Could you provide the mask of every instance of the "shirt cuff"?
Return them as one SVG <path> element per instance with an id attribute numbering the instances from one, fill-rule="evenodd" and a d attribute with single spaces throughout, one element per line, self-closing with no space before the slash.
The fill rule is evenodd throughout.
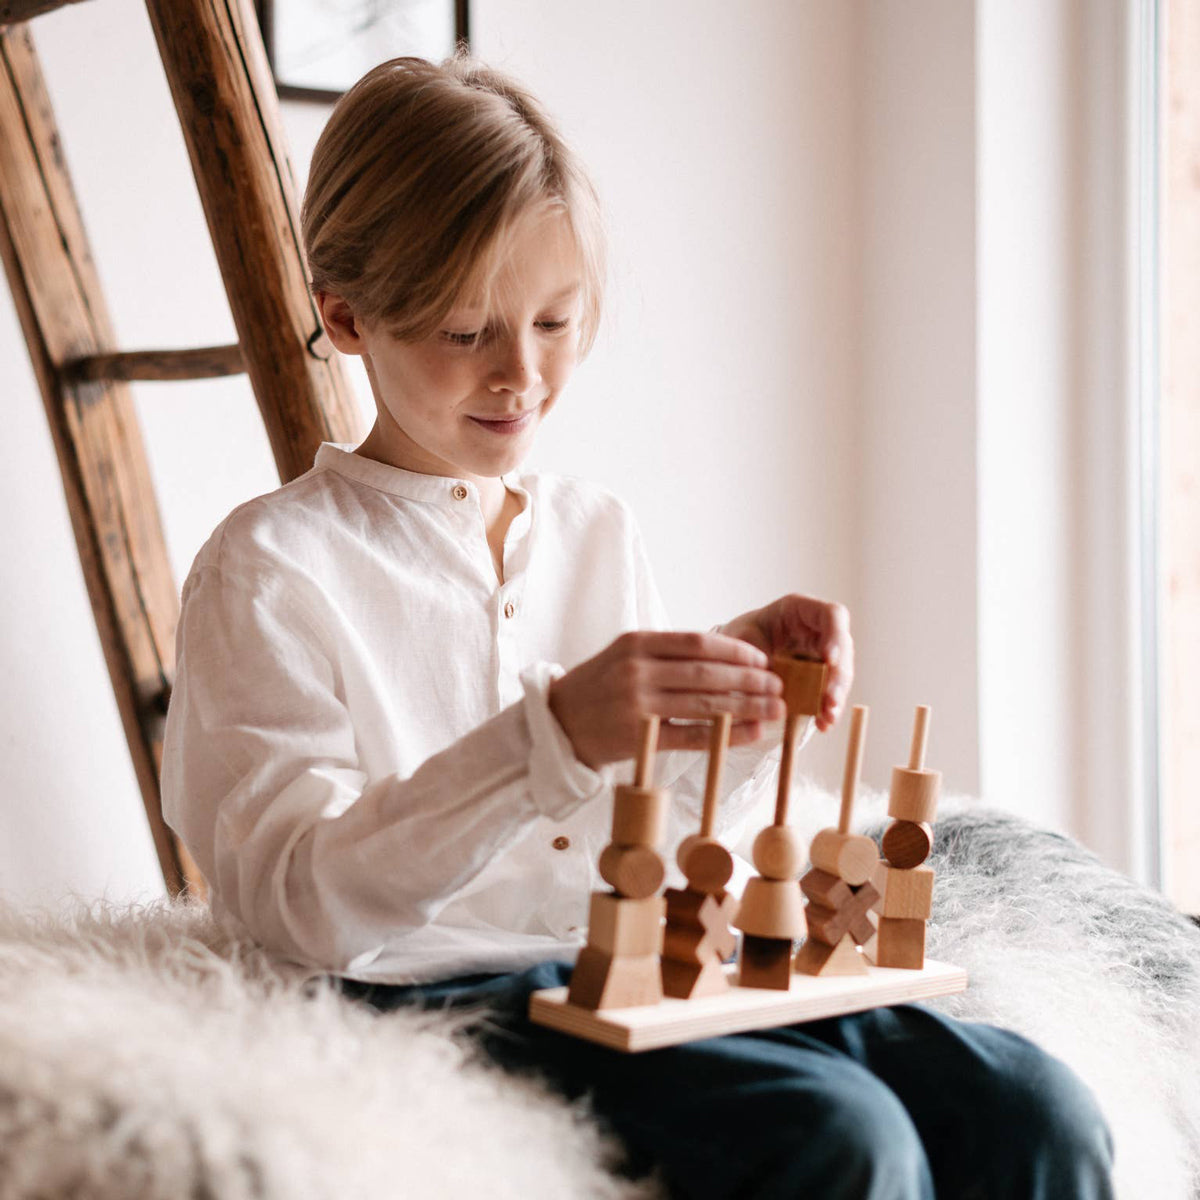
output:
<path id="1" fill-rule="evenodd" d="M 530 790 L 534 805 L 542 815 L 555 820 L 562 820 L 606 788 L 603 776 L 577 759 L 570 741 L 548 706 L 549 685 L 566 672 L 557 664 L 539 662 L 523 671 L 520 678 L 524 689 L 523 706 L 531 741 L 530 768 Z"/>

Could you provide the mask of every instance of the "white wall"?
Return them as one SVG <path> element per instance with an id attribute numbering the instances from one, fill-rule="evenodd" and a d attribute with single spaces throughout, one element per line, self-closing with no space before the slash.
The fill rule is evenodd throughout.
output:
<path id="1" fill-rule="evenodd" d="M 1062 196 L 1079 194 L 1078 158 L 1055 160 L 1088 93 L 1059 72 L 1071 0 L 1015 8 L 956 0 L 762 0 L 564 5 L 538 0 L 491 0 L 472 14 L 477 50 L 522 75 L 558 117 L 593 169 L 611 217 L 614 287 L 600 342 L 542 435 L 533 465 L 602 479 L 638 510 L 668 604 L 681 624 L 703 626 L 794 588 L 849 603 L 860 654 L 855 699 L 873 706 L 865 778 L 879 787 L 906 750 L 913 704 L 935 705 L 930 757 L 953 790 L 975 791 L 1088 835 L 1079 797 L 1091 751 L 1041 730 L 1016 762 L 996 752 L 1025 723 L 1021 687 L 1046 675 L 1010 643 L 1035 593 L 1010 567 L 1048 571 L 1052 598 L 1035 652 L 1056 646 L 1055 681 L 1077 667 L 1061 549 L 1069 516 L 1043 524 L 1033 503 L 1016 504 L 1017 534 L 1039 534 L 1027 547 L 996 524 L 1016 483 L 1068 511 L 1080 495 L 1072 477 L 1059 475 L 1079 406 L 1082 348 L 1064 323 L 1084 287 L 1078 249 L 1062 248 L 1055 232 L 1077 228 Z M 27 902 L 51 901 L 67 889 L 121 897 L 158 892 L 159 878 L 85 597 L 44 417 L 10 303 L 0 294 L 0 384 L 10 401 L 10 470 L 0 476 L 0 673 L 0 726 L 7 732 L 0 776 L 0 890 Z M 94 0 L 39 20 L 34 27 L 123 347 L 217 344 L 235 337 L 148 25 L 138 0 Z M 273 486 L 273 465 L 244 380 L 139 388 L 138 398 L 178 576 L 212 526 L 240 499 Z M 284 110 L 300 176 L 321 123 L 323 110 L 291 104 Z M 1031 413 L 1056 435 L 1029 463 L 1001 451 Z M 838 779 L 844 731 L 805 752 L 802 766 L 830 785 Z M 1035 354 L 1010 355 L 1006 323 L 1029 328 Z M 1121 40 L 1117 21 L 1092 34 L 1091 62 Z M 1000 120 L 1009 86 L 1034 140 Z M 1038 701 L 1053 717 L 1066 684 L 1050 683 Z M 121 88 L 98 88 L 95 63 L 105 62 Z M 1112 313 L 1093 320 L 1113 338 Z"/>

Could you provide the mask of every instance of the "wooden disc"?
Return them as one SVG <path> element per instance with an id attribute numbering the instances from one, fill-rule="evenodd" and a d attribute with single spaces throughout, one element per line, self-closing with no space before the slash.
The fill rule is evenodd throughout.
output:
<path id="1" fill-rule="evenodd" d="M 680 863 L 691 889 L 702 892 L 721 892 L 732 876 L 734 868 L 733 856 L 728 849 L 715 839 L 698 837 L 691 846 L 685 860 Z"/>
<path id="2" fill-rule="evenodd" d="M 908 869 L 919 867 L 929 856 L 933 843 L 933 831 L 930 824 L 899 820 L 893 823 L 885 832 L 882 839 L 882 848 L 884 856 L 893 867 Z"/>
<path id="3" fill-rule="evenodd" d="M 833 827 L 819 831 L 810 845 L 810 860 L 814 868 L 838 876 L 852 886 L 858 886 L 869 880 L 879 862 L 879 853 L 872 838 L 859 835 L 843 834 Z"/>
<path id="4" fill-rule="evenodd" d="M 941 781 L 941 773 L 937 771 L 911 769 L 906 767 L 893 768 L 888 810 L 889 815 L 898 820 L 930 823 L 935 820 Z"/>
<path id="5" fill-rule="evenodd" d="M 662 859 L 651 846 L 624 846 L 609 844 L 601 853 L 598 864 L 600 876 L 622 896 L 634 899 L 643 899 L 654 895 L 662 886 L 665 879 L 665 865 Z"/>
<path id="6" fill-rule="evenodd" d="M 797 831 L 787 825 L 768 825 L 761 830 L 753 843 L 752 860 L 757 870 L 766 878 L 783 880 L 795 878 L 799 873 L 804 861 L 803 839 Z"/>

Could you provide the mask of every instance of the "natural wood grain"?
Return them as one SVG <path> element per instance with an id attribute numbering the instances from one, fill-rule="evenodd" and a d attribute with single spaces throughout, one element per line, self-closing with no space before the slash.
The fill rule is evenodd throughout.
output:
<path id="1" fill-rule="evenodd" d="M 660 1004 L 601 1014 L 569 1006 L 566 987 L 535 992 L 530 1003 L 531 1021 L 623 1051 L 635 1052 L 742 1031 L 786 1025 L 888 1005 L 925 1000 L 966 990 L 968 976 L 961 968 L 930 960 L 920 972 L 869 967 L 867 976 L 821 978 L 792 974 L 785 990 L 734 987 L 724 995 L 688 1000 L 664 999 Z M 725 972 L 735 978 L 737 968 L 729 965 Z"/>
<path id="2" fill-rule="evenodd" d="M 0 0 L 0 26 L 10 23 L 22 22 L 80 1 L 81 0 Z"/>
<path id="3" fill-rule="evenodd" d="M 309 469 L 321 441 L 356 441 L 359 433 L 358 412 L 346 374 L 338 358 L 329 355 L 303 266 L 292 168 L 256 18 L 249 0 L 146 0 L 148 10 L 175 103 L 253 390 L 260 408 L 281 478 L 287 482 Z"/>
<path id="4" fill-rule="evenodd" d="M 178 612 L 176 594 L 131 393 L 122 383 L 67 382 L 64 363 L 113 350 L 113 334 L 28 27 L 16 26 L 0 32 L 0 251 L 41 392 L 59 464 L 82 569 L 158 858 L 169 890 L 202 889 L 200 875 L 185 860 L 162 818 L 157 768 L 162 726 L 174 669 L 174 635 Z"/>
<path id="5" fill-rule="evenodd" d="M 240 345 L 235 344 L 215 347 L 174 350 L 123 352 L 94 355 L 73 360 L 65 365 L 67 376 L 74 381 L 176 381 L 223 377 L 242 373 L 246 370 Z"/>

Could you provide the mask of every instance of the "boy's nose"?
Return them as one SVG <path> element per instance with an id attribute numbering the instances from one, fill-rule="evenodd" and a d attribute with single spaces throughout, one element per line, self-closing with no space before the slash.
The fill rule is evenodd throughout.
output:
<path id="1" fill-rule="evenodd" d="M 513 336 L 502 341 L 489 383 L 492 391 L 509 391 L 519 395 L 527 394 L 540 380 L 540 371 L 534 346 L 523 337 Z"/>

